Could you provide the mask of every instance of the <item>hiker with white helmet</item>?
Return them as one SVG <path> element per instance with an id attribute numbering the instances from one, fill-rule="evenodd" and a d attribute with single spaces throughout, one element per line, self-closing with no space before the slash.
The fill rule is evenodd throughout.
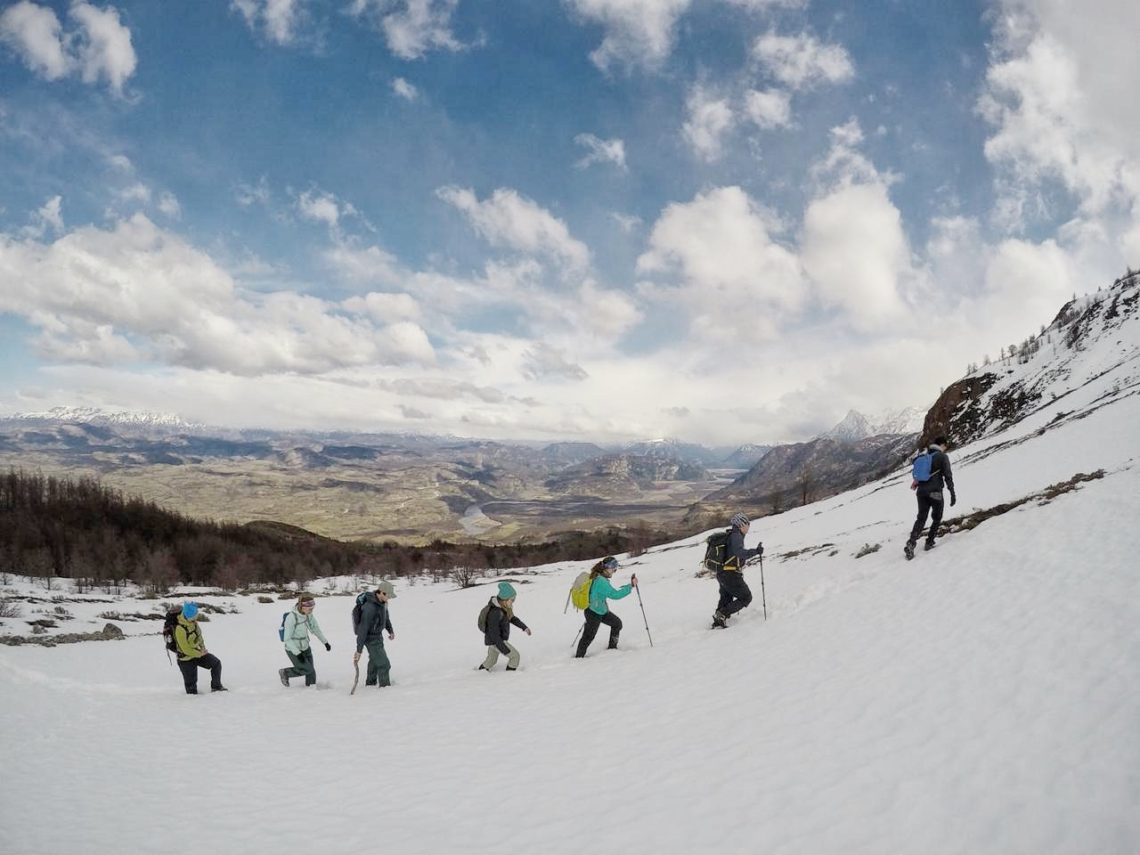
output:
<path id="1" fill-rule="evenodd" d="M 287 688 L 291 677 L 304 677 L 306 686 L 316 685 L 316 672 L 310 640 L 310 633 L 316 636 L 324 645 L 326 651 L 331 651 L 331 645 L 324 635 L 314 613 L 316 602 L 312 594 L 301 592 L 294 609 L 287 614 L 281 627 L 281 638 L 292 667 L 279 669 L 278 673 L 281 683 Z"/>
<path id="2" fill-rule="evenodd" d="M 750 528 L 750 520 L 744 513 L 738 512 L 731 517 L 725 550 L 723 565 L 717 569 L 717 577 L 719 588 L 719 598 L 717 607 L 713 617 L 713 627 L 725 628 L 729 618 L 737 612 L 749 606 L 752 601 L 752 593 L 743 576 L 743 568 L 749 559 L 763 555 L 763 544 L 758 544 L 754 549 L 745 549 L 744 539 Z"/>
<path id="3" fill-rule="evenodd" d="M 522 630 L 529 636 L 532 632 L 523 621 L 515 615 L 513 609 L 517 591 L 509 582 L 503 581 L 498 584 L 497 596 L 491 597 L 480 617 L 479 622 L 484 631 L 484 642 L 486 646 L 486 656 L 478 670 L 491 671 L 499 659 L 500 652 L 508 657 L 507 671 L 517 671 L 520 663 L 520 653 L 508 640 L 512 624 Z"/>
<path id="4" fill-rule="evenodd" d="M 620 566 L 615 558 L 608 556 L 591 568 L 589 587 L 589 605 L 584 609 L 585 623 L 576 653 L 576 658 L 583 658 L 588 648 L 594 639 L 602 622 L 610 627 L 608 649 L 616 649 L 623 624 L 620 618 L 608 609 L 607 600 L 625 598 L 637 585 L 636 575 L 632 575 L 630 584 L 615 589 L 609 580 Z"/>

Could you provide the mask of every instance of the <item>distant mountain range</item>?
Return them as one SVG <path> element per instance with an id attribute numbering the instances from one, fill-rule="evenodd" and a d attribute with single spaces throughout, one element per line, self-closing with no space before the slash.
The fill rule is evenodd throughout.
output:
<path id="1" fill-rule="evenodd" d="M 873 436 L 917 434 L 921 432 L 926 411 L 918 408 L 907 408 L 902 410 L 889 413 L 874 419 L 870 418 L 855 410 L 850 410 L 838 424 L 818 437 L 824 439 L 831 439 L 841 442 L 856 442 Z"/>

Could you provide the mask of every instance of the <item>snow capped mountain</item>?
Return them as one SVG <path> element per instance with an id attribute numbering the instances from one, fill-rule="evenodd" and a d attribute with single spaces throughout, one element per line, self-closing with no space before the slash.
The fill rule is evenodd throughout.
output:
<path id="1" fill-rule="evenodd" d="M 872 419 L 855 410 L 850 410 L 844 418 L 830 430 L 820 434 L 818 438 L 832 439 L 841 442 L 855 442 L 869 437 L 883 435 L 901 435 L 919 433 L 922 429 L 926 411 L 915 407 L 909 407 L 901 410 L 887 413 Z"/>
<path id="2" fill-rule="evenodd" d="M 821 438 L 828 438 L 843 442 L 852 442 L 873 435 L 874 431 L 870 421 L 863 414 L 851 409 L 844 418 L 831 429 L 821 434 Z"/>
<path id="3" fill-rule="evenodd" d="M 15 421 L 28 421 L 89 424 L 113 427 L 156 427 L 179 430 L 188 429 L 201 429 L 204 425 L 187 421 L 175 414 L 163 413 L 119 411 L 111 412 L 91 407 L 55 407 L 45 411 L 16 413 L 5 418 Z"/>

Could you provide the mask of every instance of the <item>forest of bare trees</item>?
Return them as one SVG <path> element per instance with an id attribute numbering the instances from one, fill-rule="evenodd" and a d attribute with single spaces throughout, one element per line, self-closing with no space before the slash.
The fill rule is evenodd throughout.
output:
<path id="1" fill-rule="evenodd" d="M 332 540 L 288 525 L 268 523 L 237 524 L 195 520 L 110 488 L 91 478 L 65 479 L 12 470 L 0 477 L 0 575 L 24 575 L 40 579 L 48 590 L 60 577 L 74 580 L 77 587 L 113 590 L 131 581 L 158 594 L 177 584 L 196 584 L 236 590 L 255 584 L 280 585 L 336 575 L 356 575 L 376 578 L 415 575 L 475 579 L 481 572 L 560 561 L 595 558 L 606 553 L 637 552 L 677 536 L 642 525 L 591 532 L 568 532 L 543 542 L 506 544 L 456 543 L 436 540 L 426 546 Z"/>

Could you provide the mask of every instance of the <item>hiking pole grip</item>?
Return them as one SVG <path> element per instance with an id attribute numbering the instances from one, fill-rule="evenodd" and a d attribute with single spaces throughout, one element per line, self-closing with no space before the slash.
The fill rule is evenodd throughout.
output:
<path id="1" fill-rule="evenodd" d="M 637 593 L 639 604 L 643 617 L 643 619 L 651 647 L 653 647 L 652 637 L 649 628 L 640 591 L 640 586 L 638 585 L 635 589 Z"/>

